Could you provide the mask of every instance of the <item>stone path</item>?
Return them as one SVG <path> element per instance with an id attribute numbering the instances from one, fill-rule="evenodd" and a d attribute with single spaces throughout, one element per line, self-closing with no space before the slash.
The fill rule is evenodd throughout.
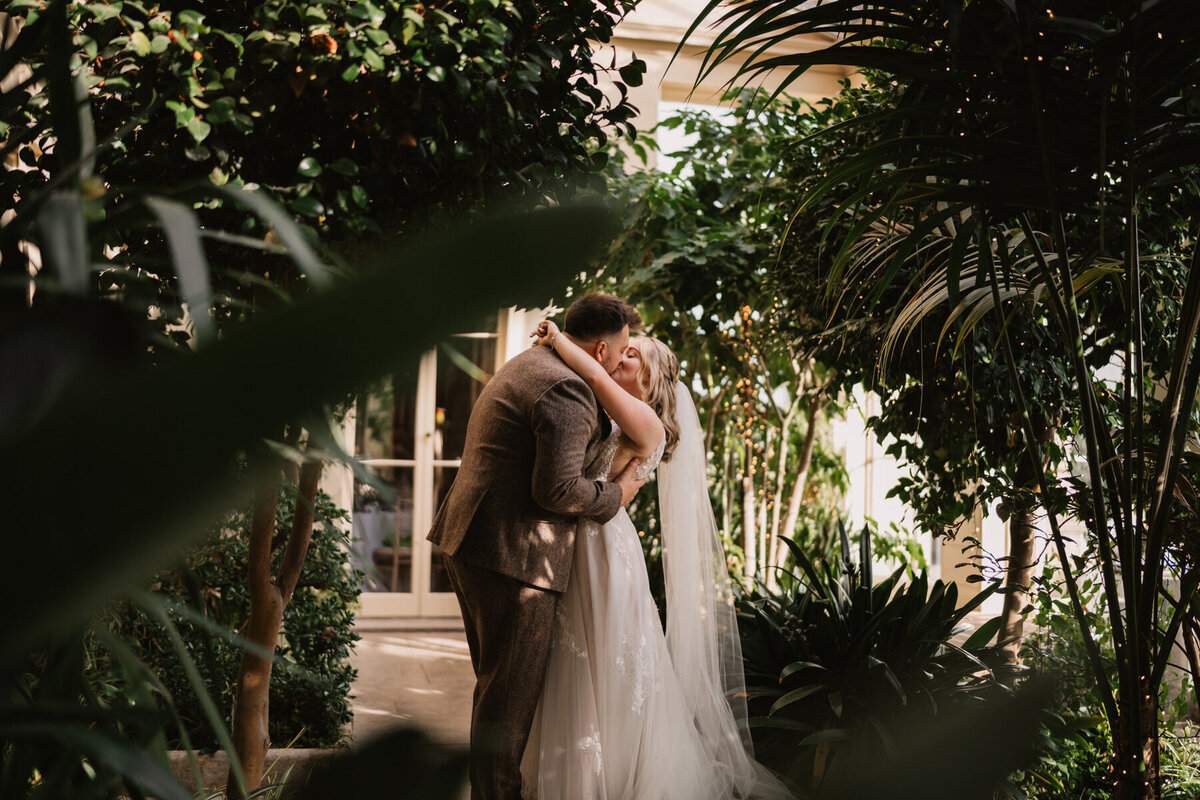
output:
<path id="1" fill-rule="evenodd" d="M 469 740 L 469 725 L 474 678 L 467 646 L 462 630 L 373 630 L 359 626 L 361 639 L 351 660 L 358 669 L 358 677 L 352 688 L 354 717 L 352 732 L 355 742 L 362 742 L 389 728 L 404 725 L 417 726 L 441 743 L 466 746 Z"/>
<path id="2" fill-rule="evenodd" d="M 474 675 L 460 621 L 455 630 L 447 620 L 361 620 L 356 628 L 361 638 L 351 659 L 359 674 L 352 687 L 354 716 L 351 729 L 353 744 L 361 744 L 392 727 L 418 727 L 438 742 L 465 748 L 468 744 Z M 288 787 L 300 790 L 314 765 L 331 754 L 327 749 L 283 748 L 268 750 L 266 781 L 273 782 L 287 776 Z M 223 786 L 229 766 L 223 752 L 198 757 L 204 787 Z M 189 788 L 193 786 L 191 766 L 184 751 L 172 752 L 171 771 Z M 464 785 L 460 800 L 469 800 L 469 787 Z"/>
<path id="3" fill-rule="evenodd" d="M 361 637 L 351 661 L 358 668 L 358 676 L 352 687 L 354 717 L 351 730 L 354 742 L 361 743 L 390 728 L 398 726 L 416 726 L 440 743 L 467 748 L 469 741 L 469 724 L 475 679 L 465 638 L 459 621 L 457 629 L 430 630 L 425 628 L 447 627 L 446 621 L 360 621 L 357 630 Z M 459 800 L 469 800 L 469 786 L 464 784 Z"/>

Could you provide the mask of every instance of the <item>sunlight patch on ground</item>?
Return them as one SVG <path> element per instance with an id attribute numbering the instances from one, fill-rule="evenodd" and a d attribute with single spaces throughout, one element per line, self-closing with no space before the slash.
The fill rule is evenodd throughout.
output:
<path id="1" fill-rule="evenodd" d="M 469 661 L 471 656 L 465 643 L 447 639 L 413 639 L 401 637 L 389 637 L 373 641 L 363 641 L 358 644 L 360 649 L 373 649 L 382 654 L 405 658 L 447 659 Z"/>
<path id="2" fill-rule="evenodd" d="M 400 719 L 413 719 L 415 715 L 406 713 L 400 713 L 374 708 L 359 706 L 354 706 L 354 714 L 370 715 Z"/>

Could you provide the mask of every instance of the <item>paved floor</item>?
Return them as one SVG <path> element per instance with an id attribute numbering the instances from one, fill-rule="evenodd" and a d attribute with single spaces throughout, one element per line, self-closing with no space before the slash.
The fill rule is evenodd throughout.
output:
<path id="1" fill-rule="evenodd" d="M 352 660 L 358 670 L 358 677 L 353 686 L 353 739 L 361 742 L 386 729 L 400 725 L 417 725 L 440 743 L 466 746 L 469 739 L 469 725 L 474 677 L 464 636 L 461 630 L 375 630 L 359 626 L 360 640 Z"/>
<path id="2" fill-rule="evenodd" d="M 468 745 L 472 694 L 475 680 L 468 649 L 462 630 L 421 630 L 422 624 L 403 623 L 408 629 L 396 630 L 385 624 L 367 622 L 357 626 L 361 639 L 351 660 L 358 669 L 358 676 L 352 687 L 354 716 L 352 724 L 353 741 L 361 743 L 390 728 L 398 726 L 417 726 L 438 742 L 464 747 Z M 469 786 L 464 784 L 459 800 L 469 800 Z M 429 627 L 445 627 L 445 623 L 435 623 Z"/>

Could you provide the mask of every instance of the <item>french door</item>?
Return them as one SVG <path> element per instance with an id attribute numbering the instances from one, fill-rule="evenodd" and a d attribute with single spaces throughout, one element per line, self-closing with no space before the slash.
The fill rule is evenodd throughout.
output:
<path id="1" fill-rule="evenodd" d="M 525 346 L 526 313 L 508 309 L 491 316 L 476 332 L 457 335 L 422 355 L 417 365 L 405 365 L 357 402 L 355 413 L 355 453 L 361 464 L 373 473 L 385 490 L 356 478 L 354 484 L 352 553 L 356 566 L 364 572 L 361 617 L 457 617 L 460 612 L 442 566 L 441 551 L 425 538 L 461 462 L 468 419 L 477 397 L 498 366 Z"/>

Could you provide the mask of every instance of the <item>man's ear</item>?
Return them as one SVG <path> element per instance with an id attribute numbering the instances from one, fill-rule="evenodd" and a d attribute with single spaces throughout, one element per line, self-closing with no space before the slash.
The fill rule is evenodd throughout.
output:
<path id="1" fill-rule="evenodd" d="M 603 363 L 607 353 L 608 343 L 602 339 L 594 345 L 593 356 L 598 363 Z"/>

